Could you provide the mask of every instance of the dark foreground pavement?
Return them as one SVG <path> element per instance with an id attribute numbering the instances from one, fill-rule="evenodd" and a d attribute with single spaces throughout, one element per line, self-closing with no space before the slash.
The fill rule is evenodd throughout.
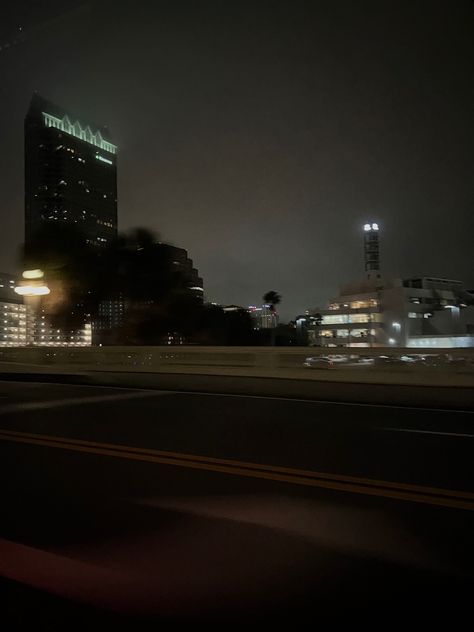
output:
<path id="1" fill-rule="evenodd" d="M 0 382 L 0 469 L 2 484 L 2 519 L 0 523 L 0 565 L 2 612 L 9 624 L 68 627 L 73 621 L 85 627 L 94 624 L 124 625 L 132 629 L 143 622 L 195 619 L 295 622 L 309 615 L 313 621 L 363 613 L 370 617 L 417 611 L 421 616 L 448 617 L 453 624 L 469 606 L 472 589 L 474 506 L 473 463 L 474 417 L 472 412 L 323 403 L 269 398 L 175 393 L 92 387 Z"/>

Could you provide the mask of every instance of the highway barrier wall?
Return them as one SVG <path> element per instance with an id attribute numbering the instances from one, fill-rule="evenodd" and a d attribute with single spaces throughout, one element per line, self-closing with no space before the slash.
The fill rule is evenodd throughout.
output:
<path id="1" fill-rule="evenodd" d="M 316 348 L 204 347 L 178 346 L 177 347 L 7 348 L 0 349 L 0 378 L 48 380 L 114 386 L 291 397 L 344 401 L 426 406 L 446 406 L 466 409 L 474 407 L 474 349 L 416 350 L 416 354 L 426 353 L 436 360 L 428 366 L 422 363 L 399 362 L 400 355 L 413 353 L 413 349 L 338 349 L 333 352 L 334 362 L 329 370 L 325 367 L 310 368 L 304 366 L 306 358 L 327 354 L 328 350 Z M 360 363 L 360 359 L 382 355 L 392 355 L 397 362 L 375 365 Z M 350 356 L 345 363 L 342 356 Z"/>

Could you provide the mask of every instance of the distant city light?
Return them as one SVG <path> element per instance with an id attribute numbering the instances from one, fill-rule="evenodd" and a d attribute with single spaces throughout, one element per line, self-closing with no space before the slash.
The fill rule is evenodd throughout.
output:
<path id="1" fill-rule="evenodd" d="M 36 279 L 43 278 L 44 276 L 44 272 L 40 269 L 35 269 L 31 270 L 27 270 L 23 272 L 22 277 L 26 279 Z"/>

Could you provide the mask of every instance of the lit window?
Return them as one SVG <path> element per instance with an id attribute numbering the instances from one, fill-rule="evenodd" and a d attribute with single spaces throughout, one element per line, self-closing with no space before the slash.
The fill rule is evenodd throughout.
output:
<path id="1" fill-rule="evenodd" d="M 363 323 L 368 322 L 369 318 L 369 314 L 353 314 L 349 316 L 349 322 L 354 323 Z"/>

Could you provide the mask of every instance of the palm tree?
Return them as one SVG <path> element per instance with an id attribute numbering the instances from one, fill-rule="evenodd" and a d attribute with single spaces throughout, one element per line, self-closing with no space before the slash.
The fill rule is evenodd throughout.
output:
<path id="1" fill-rule="evenodd" d="M 264 294 L 263 299 L 264 303 L 269 306 L 273 316 L 274 316 L 273 323 L 271 330 L 272 335 L 271 336 L 271 343 L 273 347 L 275 343 L 275 337 L 276 319 L 275 312 L 276 314 L 275 306 L 281 303 L 281 295 L 276 292 L 272 290 Z"/>
<path id="2" fill-rule="evenodd" d="M 263 299 L 264 303 L 270 305 L 271 312 L 275 312 L 275 305 L 280 304 L 281 302 L 281 295 L 280 295 L 275 291 L 270 291 L 265 294 L 264 293 Z"/>

